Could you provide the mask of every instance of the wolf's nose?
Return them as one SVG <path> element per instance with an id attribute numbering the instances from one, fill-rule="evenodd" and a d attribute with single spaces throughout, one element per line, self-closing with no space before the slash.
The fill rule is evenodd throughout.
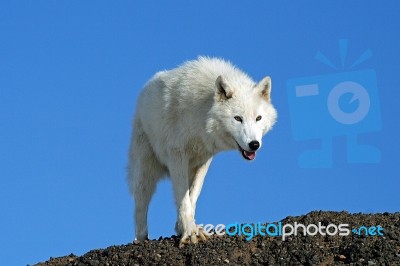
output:
<path id="1" fill-rule="evenodd" d="M 254 151 L 256 150 L 260 147 L 260 143 L 257 141 L 252 141 L 248 144 L 250 148 L 251 149 Z"/>

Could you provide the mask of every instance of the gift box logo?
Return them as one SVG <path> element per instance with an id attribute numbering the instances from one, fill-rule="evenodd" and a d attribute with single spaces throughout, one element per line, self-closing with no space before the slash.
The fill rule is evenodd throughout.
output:
<path id="1" fill-rule="evenodd" d="M 381 127 L 381 120 L 376 75 L 375 71 L 371 69 L 354 71 L 353 68 L 364 62 L 373 55 L 370 49 L 364 52 L 349 68 L 345 67 L 345 62 L 347 50 L 347 40 L 339 40 L 339 48 L 342 66 L 346 70 L 342 72 L 291 79 L 287 81 L 289 108 L 291 119 L 292 133 L 295 140 L 300 141 L 317 139 L 321 140 L 321 147 L 317 149 L 304 151 L 298 158 L 299 166 L 305 168 L 327 168 L 332 167 L 333 157 L 332 151 L 333 137 L 338 136 L 346 136 L 347 143 L 346 152 L 348 163 L 379 163 L 381 155 L 379 150 L 373 146 L 359 143 L 357 139 L 360 134 L 379 131 Z M 329 59 L 319 51 L 314 58 L 336 70 L 338 69 Z"/>

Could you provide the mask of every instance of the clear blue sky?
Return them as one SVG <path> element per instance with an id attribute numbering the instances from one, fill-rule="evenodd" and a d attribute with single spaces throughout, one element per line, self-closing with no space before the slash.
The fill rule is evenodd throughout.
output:
<path id="1" fill-rule="evenodd" d="M 213 161 L 198 203 L 197 223 L 220 223 L 274 221 L 290 215 L 304 214 L 312 210 L 347 210 L 351 212 L 392 212 L 400 210 L 399 182 L 399 104 L 400 92 L 398 82 L 400 63 L 400 4 L 396 2 L 359 1 L 264 1 L 251 3 L 243 1 L 129 1 L 39 1 L 3 1 L 0 5 L 0 256 L 3 265 L 24 265 L 71 253 L 81 255 L 92 249 L 127 243 L 133 240 L 132 202 L 125 181 L 128 149 L 132 118 L 138 93 L 143 85 L 156 71 L 175 67 L 184 61 L 203 55 L 223 57 L 233 62 L 257 80 L 268 74 L 273 78 L 272 99 L 279 113 L 279 120 L 272 132 L 265 137 L 263 146 L 254 162 L 245 162 L 237 151 L 218 154 Z M 370 110 L 362 124 L 346 125 L 334 121 L 327 111 L 327 92 L 342 81 L 357 81 L 369 94 Z M 175 212 L 170 181 L 160 184 L 151 205 L 149 216 L 151 238 L 173 235 Z M 346 161 L 346 137 L 358 134 L 359 143 L 371 145 L 381 154 L 371 163 L 354 163 Z M 332 142 L 330 167 L 321 168 L 326 161 L 310 169 L 313 160 L 299 161 L 299 156 L 303 151 L 321 146 L 321 138 Z M 295 85 L 320 84 L 320 98 L 293 98 Z M 347 93 L 336 104 L 346 115 L 355 112 L 364 102 Z M 350 69 L 351 65 L 368 49 L 373 56 Z M 318 52 L 324 55 L 337 69 L 314 59 Z M 347 39 L 347 54 L 340 50 L 339 40 Z M 355 155 L 355 160 L 367 158 L 366 151 Z M 317 133 L 319 139 L 307 139 L 311 132 Z"/>

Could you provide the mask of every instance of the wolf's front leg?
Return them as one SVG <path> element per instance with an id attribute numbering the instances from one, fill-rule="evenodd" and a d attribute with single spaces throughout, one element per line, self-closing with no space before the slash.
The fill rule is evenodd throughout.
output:
<path id="1" fill-rule="evenodd" d="M 195 217 L 196 206 L 198 198 L 202 189 L 203 183 L 207 172 L 209 167 L 212 160 L 212 156 L 204 163 L 198 167 L 194 169 L 191 174 L 190 185 L 190 198 L 192 206 L 193 214 Z"/>
<path id="2" fill-rule="evenodd" d="M 175 199 L 178 211 L 177 221 L 175 231 L 176 229 L 177 234 L 181 236 L 180 246 L 181 246 L 187 243 L 198 243 L 197 229 L 194 218 L 194 212 L 191 201 L 190 197 L 189 176 L 189 172 L 188 161 L 185 156 L 180 156 L 170 161 L 172 161 L 169 165 L 169 169 L 173 185 Z M 199 237 L 202 239 L 205 237 L 201 234 Z"/>

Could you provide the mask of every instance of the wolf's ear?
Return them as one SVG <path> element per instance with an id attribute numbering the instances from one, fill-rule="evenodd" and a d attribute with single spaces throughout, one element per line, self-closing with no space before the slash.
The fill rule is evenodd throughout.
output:
<path id="1" fill-rule="evenodd" d="M 219 95 L 219 100 L 226 100 L 232 97 L 233 93 L 233 91 L 231 87 L 229 85 L 220 74 L 216 80 L 215 85 L 217 90 L 216 91 L 218 97 Z"/>
<path id="2" fill-rule="evenodd" d="M 257 85 L 257 89 L 259 90 L 261 97 L 262 97 L 268 101 L 271 101 L 270 96 L 272 84 L 271 79 L 269 76 L 265 76 Z"/>

